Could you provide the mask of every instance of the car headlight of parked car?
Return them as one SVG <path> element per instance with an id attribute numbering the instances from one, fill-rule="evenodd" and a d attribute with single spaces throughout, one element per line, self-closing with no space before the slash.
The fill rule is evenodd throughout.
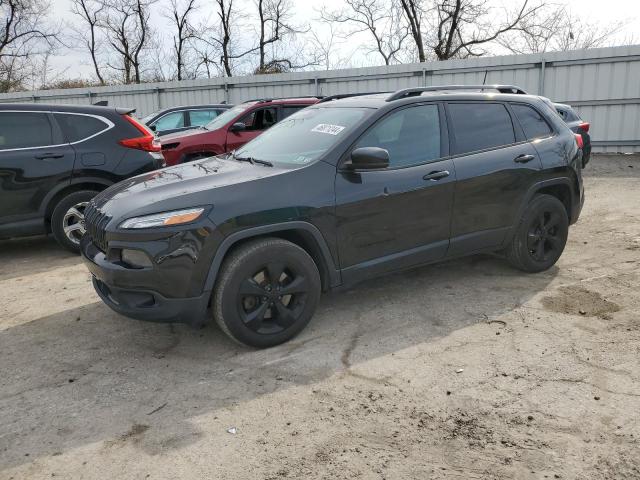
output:
<path id="1" fill-rule="evenodd" d="M 158 227 L 180 225 L 192 222 L 200 218 L 205 210 L 204 206 L 203 207 L 193 208 L 178 210 L 131 218 L 126 220 L 120 224 L 120 228 L 125 229 L 138 229 Z"/>

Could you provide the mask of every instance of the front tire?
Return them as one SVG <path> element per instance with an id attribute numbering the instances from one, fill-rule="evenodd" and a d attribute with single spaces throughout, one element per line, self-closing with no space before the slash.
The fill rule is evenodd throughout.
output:
<path id="1" fill-rule="evenodd" d="M 89 201 L 97 195 L 97 191 L 84 190 L 71 193 L 62 198 L 54 208 L 51 218 L 51 229 L 55 239 L 61 246 L 74 253 L 79 253 L 80 247 L 80 239 L 85 232 L 84 217 L 84 210 Z"/>
<path id="2" fill-rule="evenodd" d="M 214 293 L 212 308 L 215 320 L 221 329 L 235 341 L 252 347 L 265 348 L 284 343 L 295 336 L 306 327 L 316 310 L 321 292 L 321 281 L 317 265 L 305 250 L 290 242 L 277 238 L 266 238 L 250 241 L 234 250 L 223 263 Z"/>
<path id="3" fill-rule="evenodd" d="M 568 229 L 569 223 L 567 214 L 564 204 L 558 199 L 550 195 L 541 194 L 535 196 L 529 204 L 520 221 L 510 245 L 506 251 L 506 256 L 511 265 L 521 270 L 532 273 L 540 272 L 548 269 L 555 264 L 560 257 L 565 247 L 568 235 Z"/>

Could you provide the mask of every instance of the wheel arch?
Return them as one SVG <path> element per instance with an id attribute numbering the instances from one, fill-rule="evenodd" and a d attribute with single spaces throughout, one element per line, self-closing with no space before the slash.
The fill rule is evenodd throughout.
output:
<path id="1" fill-rule="evenodd" d="M 535 195 L 542 194 L 547 194 L 556 197 L 562 202 L 565 207 L 570 224 L 572 221 L 574 208 L 575 194 L 573 188 L 571 179 L 567 177 L 560 177 L 539 182 L 531 186 L 527 192 L 523 200 L 515 218 L 513 219 L 511 228 L 504 241 L 504 246 L 508 245 L 512 239 L 520 219 L 524 213 L 527 207 Z"/>
<path id="2" fill-rule="evenodd" d="M 41 209 L 46 222 L 49 224 L 55 207 L 59 201 L 67 195 L 78 191 L 89 190 L 101 191 L 112 185 L 114 183 L 101 178 L 81 178 L 79 179 L 75 179 L 69 184 L 60 186 L 59 188 L 50 192 L 42 203 Z"/>
<path id="3" fill-rule="evenodd" d="M 313 225 L 306 222 L 297 221 L 251 228 L 237 232 L 228 236 L 221 244 L 216 253 L 205 282 L 205 291 L 212 291 L 221 266 L 225 258 L 235 249 L 247 242 L 258 238 L 275 237 L 290 241 L 305 250 L 312 258 L 318 267 L 321 279 L 323 292 L 340 284 L 341 278 L 328 246 L 320 231 Z"/>

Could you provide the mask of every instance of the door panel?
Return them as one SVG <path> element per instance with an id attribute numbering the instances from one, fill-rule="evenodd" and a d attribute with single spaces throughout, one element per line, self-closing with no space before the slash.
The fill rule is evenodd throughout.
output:
<path id="1" fill-rule="evenodd" d="M 389 154 L 389 169 L 374 171 L 339 171 L 336 180 L 336 201 L 337 231 L 343 280 L 348 283 L 373 275 L 437 260 L 445 256 L 449 242 L 451 214 L 455 182 L 454 166 L 451 159 L 440 159 L 446 151 L 440 105 L 431 103 L 397 109 L 383 117 L 356 142 L 353 148 L 368 147 L 384 148 Z"/>
<path id="2" fill-rule="evenodd" d="M 504 148 L 457 157 L 453 159 L 457 178 L 451 233 L 452 237 L 450 255 L 458 255 L 501 244 L 507 231 L 511 227 L 518 209 L 528 189 L 535 181 L 532 177 L 536 176 L 541 167 L 540 160 L 534 148 L 528 142 Z M 521 155 L 531 155 L 533 159 L 525 163 L 520 163 L 514 160 Z"/>
<path id="3" fill-rule="evenodd" d="M 64 144 L 59 131 L 48 114 L 32 112 L 0 112 L 0 129 L 3 138 L 0 142 L 0 227 L 10 224 L 42 217 L 41 207 L 45 196 L 55 187 L 62 183 L 69 183 L 72 176 L 75 154 L 70 145 Z"/>
<path id="4" fill-rule="evenodd" d="M 498 102 L 449 102 L 447 109 L 455 156 L 453 160 L 457 178 L 451 230 L 450 256 L 455 256 L 479 250 L 501 246 L 507 232 L 513 224 L 516 213 L 528 189 L 534 182 L 541 168 L 541 162 L 535 149 L 525 140 L 521 130 L 514 128 L 515 120 L 506 106 Z"/>
<path id="5" fill-rule="evenodd" d="M 337 231 L 342 269 L 373 261 L 379 262 L 377 273 L 412 264 L 437 260 L 445 255 L 449 241 L 449 233 L 455 178 L 452 160 L 443 160 L 424 165 L 383 171 L 337 173 L 336 182 L 336 201 Z M 440 171 L 448 171 L 450 176 L 435 180 L 424 180 L 425 176 Z M 407 253 L 407 265 L 401 265 L 393 254 Z M 375 267 L 371 264 L 362 267 Z M 385 266 L 387 260 L 391 263 Z"/>

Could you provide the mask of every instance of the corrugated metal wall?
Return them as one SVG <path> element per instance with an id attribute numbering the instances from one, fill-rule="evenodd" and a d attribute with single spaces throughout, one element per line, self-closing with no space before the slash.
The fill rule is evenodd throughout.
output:
<path id="1" fill-rule="evenodd" d="M 531 93 L 547 96 L 555 101 L 573 105 L 583 118 L 591 122 L 591 130 L 595 151 L 616 152 L 640 152 L 640 45 L 552 53 L 505 56 L 329 71 L 299 72 L 287 74 L 206 79 L 84 89 L 54 90 L 0 94 L 0 102 L 31 102 L 63 104 L 88 104 L 107 99 L 109 105 L 136 107 L 139 117 L 168 106 L 221 102 L 238 103 L 253 98 L 269 98 L 286 96 L 319 95 L 374 91 L 391 91 L 407 87 L 429 85 L 495 83 L 516 84 Z"/>

